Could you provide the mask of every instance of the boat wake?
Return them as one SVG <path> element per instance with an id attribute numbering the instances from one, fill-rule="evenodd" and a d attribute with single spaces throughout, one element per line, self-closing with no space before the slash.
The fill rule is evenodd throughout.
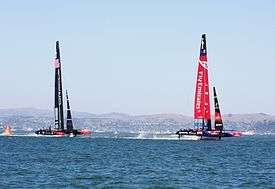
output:
<path id="1" fill-rule="evenodd" d="M 117 136 L 117 138 L 131 139 L 138 140 L 179 140 L 178 136 L 174 134 L 162 134 L 148 133 L 140 132 L 142 133 L 137 133 L 133 134 L 132 132 L 131 136 Z M 191 139 L 180 139 L 183 140 L 193 140 Z"/>
<path id="2" fill-rule="evenodd" d="M 36 137 L 37 135 L 33 133 L 34 134 L 15 134 L 8 136 L 1 134 L 0 135 L 0 136 L 7 137 Z"/>
<path id="3" fill-rule="evenodd" d="M 249 136 L 256 135 L 256 132 L 252 130 L 253 131 L 246 131 L 242 132 L 242 135 Z"/>
<path id="4" fill-rule="evenodd" d="M 142 137 L 144 138 L 138 137 L 122 137 L 122 140 L 124 138 L 125 139 L 140 140 L 180 140 L 176 137 L 177 138 L 162 137 L 151 137 L 153 138 L 147 137 Z"/>

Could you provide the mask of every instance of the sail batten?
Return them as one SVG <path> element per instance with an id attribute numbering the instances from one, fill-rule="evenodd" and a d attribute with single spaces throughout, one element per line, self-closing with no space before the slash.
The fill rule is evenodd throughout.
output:
<path id="1" fill-rule="evenodd" d="M 197 76 L 195 93 L 194 108 L 194 125 L 196 128 L 203 129 L 211 130 L 211 119 L 210 104 L 209 87 L 208 70 L 207 57 L 206 36 L 204 33 L 202 36 L 200 48 L 200 54 L 198 64 Z"/>

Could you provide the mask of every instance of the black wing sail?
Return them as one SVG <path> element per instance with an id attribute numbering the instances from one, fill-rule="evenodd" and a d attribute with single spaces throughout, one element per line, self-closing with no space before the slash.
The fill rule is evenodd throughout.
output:
<path id="1" fill-rule="evenodd" d="M 67 132 L 72 133 L 73 131 L 73 127 L 72 116 L 70 108 L 69 100 L 67 90 L 66 92 L 67 107 L 67 121 L 66 119 Z"/>
<path id="2" fill-rule="evenodd" d="M 56 41 L 56 51 L 55 66 L 55 105 L 55 127 L 59 130 L 64 130 L 64 120 L 63 103 L 63 98 L 62 85 L 61 68 L 60 51 L 59 47 L 59 43 L 60 42 Z"/>
<path id="3" fill-rule="evenodd" d="M 220 110 L 217 96 L 215 87 L 213 87 L 214 97 L 215 113 L 215 130 L 217 130 L 222 131 L 223 129 L 223 123 Z"/>

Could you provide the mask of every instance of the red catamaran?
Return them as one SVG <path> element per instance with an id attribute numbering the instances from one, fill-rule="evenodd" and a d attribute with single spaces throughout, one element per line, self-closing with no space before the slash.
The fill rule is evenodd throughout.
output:
<path id="1" fill-rule="evenodd" d="M 63 101 L 63 94 L 62 85 L 61 68 L 60 51 L 59 47 L 59 43 L 57 40 L 56 45 L 56 57 L 54 61 L 55 69 L 55 94 L 54 98 L 55 98 L 54 102 L 55 124 L 54 128 L 50 127 L 47 129 L 41 129 L 34 132 L 38 135 L 42 135 L 63 136 L 67 136 L 86 135 L 90 135 L 92 131 L 86 130 L 80 130 L 74 129 L 72 120 L 72 116 L 70 108 L 69 100 L 67 90 L 66 93 L 67 106 L 67 110 L 66 129 L 64 126 L 64 122 Z"/>
<path id="2" fill-rule="evenodd" d="M 228 131 L 226 132 L 223 128 L 223 124 L 219 106 L 215 88 L 213 88 L 214 92 L 215 112 L 215 127 L 216 128 L 212 129 L 211 124 L 210 98 L 209 87 L 208 67 L 207 58 L 206 34 L 202 34 L 200 49 L 200 54 L 198 63 L 198 67 L 196 84 L 194 104 L 194 129 L 183 129 L 179 130 L 176 134 L 180 137 L 195 137 L 199 138 L 208 137 L 214 137 L 218 138 L 225 137 L 240 136 L 240 132 L 236 131 Z"/>

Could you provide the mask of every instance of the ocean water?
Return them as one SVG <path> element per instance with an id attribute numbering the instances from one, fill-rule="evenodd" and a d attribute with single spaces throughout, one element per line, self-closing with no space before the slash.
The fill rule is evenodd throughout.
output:
<path id="1" fill-rule="evenodd" d="M 91 137 L 83 138 L 55 138 L 26 136 L 0 137 L 0 188 L 153 188 L 232 188 L 275 188 L 275 136 L 245 136 L 238 138 L 225 138 L 220 141 L 200 141 L 168 140 L 164 138 L 145 139 L 141 137 L 129 137 L 121 136 L 112 137 L 102 134 L 96 134 Z"/>

